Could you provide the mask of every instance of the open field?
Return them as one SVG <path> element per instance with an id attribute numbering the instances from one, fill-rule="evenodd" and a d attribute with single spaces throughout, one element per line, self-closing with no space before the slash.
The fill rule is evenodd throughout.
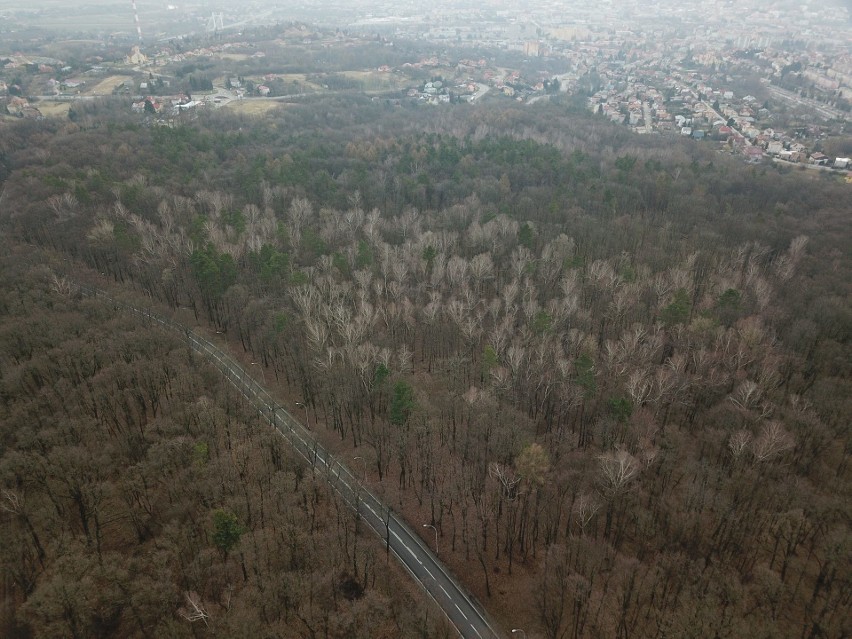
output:
<path id="1" fill-rule="evenodd" d="M 35 105 L 45 117 L 67 117 L 71 103 L 69 102 L 62 102 L 42 101 Z"/>
<path id="2" fill-rule="evenodd" d="M 291 73 L 289 74 L 276 74 L 276 78 L 277 77 L 286 82 L 299 82 L 303 83 L 310 84 L 307 80 L 306 74 L 302 73 Z"/>
<path id="3" fill-rule="evenodd" d="M 123 83 L 132 81 L 132 77 L 127 75 L 117 75 L 108 77 L 102 80 L 97 84 L 86 90 L 85 93 L 89 95 L 111 95 L 114 89 L 115 89 Z"/>
<path id="4" fill-rule="evenodd" d="M 285 83 L 297 83 L 304 90 L 322 90 L 322 86 L 307 79 L 306 74 L 300 73 L 291 73 L 289 74 L 274 74 L 276 78 Z M 264 78 L 258 75 L 255 79 L 259 83 L 265 82 Z"/>
<path id="5" fill-rule="evenodd" d="M 240 114 L 261 116 L 266 114 L 271 110 L 277 107 L 281 107 L 285 104 L 277 100 L 254 99 L 234 100 L 223 107 Z"/>
<path id="6" fill-rule="evenodd" d="M 391 89 L 402 88 L 406 83 L 404 78 L 394 74 L 388 73 L 383 73 L 367 70 L 369 71 L 344 71 L 340 74 L 348 78 L 362 82 L 364 90 Z"/>

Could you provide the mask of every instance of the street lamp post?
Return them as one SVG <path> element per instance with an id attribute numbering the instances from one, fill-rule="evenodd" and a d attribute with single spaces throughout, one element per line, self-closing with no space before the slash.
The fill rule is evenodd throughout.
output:
<path id="1" fill-rule="evenodd" d="M 526 636 L 525 631 L 519 628 L 515 628 L 510 631 L 514 634 L 519 633 L 521 634 L 523 639 L 526 639 Z"/>
<path id="2" fill-rule="evenodd" d="M 423 524 L 423 527 L 431 528 L 434 531 L 435 535 L 436 555 L 438 554 L 438 532 L 434 525 L 428 524 Z"/>
<path id="3" fill-rule="evenodd" d="M 366 483 L 367 473 L 366 459 L 361 456 L 356 456 L 352 458 L 354 459 L 352 460 L 361 460 L 363 465 L 363 483 Z"/>
<path id="4" fill-rule="evenodd" d="M 307 428 L 310 428 L 309 417 L 308 412 L 308 408 L 306 404 L 302 402 L 297 402 L 294 404 L 298 407 L 304 408 L 306 416 L 306 424 Z"/>
<path id="5" fill-rule="evenodd" d="M 262 379 L 263 377 L 264 384 L 266 384 L 265 373 L 263 366 L 262 366 L 257 362 L 250 362 L 251 366 L 252 365 L 258 366 L 262 374 Z"/>

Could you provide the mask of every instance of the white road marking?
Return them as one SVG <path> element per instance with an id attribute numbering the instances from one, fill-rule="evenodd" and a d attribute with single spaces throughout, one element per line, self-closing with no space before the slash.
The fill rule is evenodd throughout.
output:
<path id="1" fill-rule="evenodd" d="M 253 379 L 241 367 L 236 370 L 221 358 L 224 354 L 206 340 L 201 341 L 185 327 L 170 321 L 166 321 L 146 311 L 124 306 L 137 314 L 157 322 L 166 327 L 174 329 L 182 333 L 190 344 L 199 352 L 213 358 L 221 364 L 220 369 L 234 386 L 256 407 L 260 394 L 271 400 L 269 393 Z M 340 478 L 341 469 L 352 479 L 357 482 L 349 469 L 341 465 L 332 458 L 330 464 L 328 454 L 314 442 L 310 445 L 301 438 L 294 426 L 290 415 L 284 410 L 284 424 L 290 431 L 286 434 L 280 427 L 278 409 L 267 401 L 264 406 L 273 413 L 270 422 L 278 433 L 287 440 L 306 461 L 313 464 L 320 460 L 330 471 L 334 463 L 338 463 L 338 482 L 343 484 L 351 493 L 355 493 L 350 484 Z M 365 496 L 356 495 L 359 503 L 363 503 L 377 519 L 383 520 L 368 502 L 370 500 L 382 506 L 367 489 Z M 431 578 L 435 579 L 431 572 L 395 531 L 390 530 L 391 534 L 402 544 L 424 569 Z M 470 624 L 470 628 L 477 637 L 483 637 L 443 586 L 439 584 L 446 597 L 453 602 L 459 612 Z M 407 563 L 402 563 L 421 584 L 429 596 L 434 600 L 432 593 L 419 578 L 409 569 Z M 475 611 L 472 604 L 463 591 L 459 590 L 458 594 Z M 453 582 L 440 563 L 436 564 L 443 576 Z M 114 301 L 100 291 L 93 291 L 93 294 Z M 477 614 L 477 618 L 490 630 L 488 622 Z M 414 537 L 413 541 L 428 552 L 418 538 Z M 381 536 L 381 531 L 373 524 L 369 525 Z M 395 555 L 402 560 L 396 549 L 390 546 Z M 303 445 L 304 451 L 295 443 L 294 439 Z M 250 399 L 249 393 L 254 394 L 255 400 Z M 338 486 L 338 492 L 342 492 Z"/>
<path id="2" fill-rule="evenodd" d="M 412 556 L 416 560 L 421 564 L 420 560 L 413 550 L 407 546 L 399 535 L 394 531 L 390 531 L 397 539 L 408 551 Z"/>

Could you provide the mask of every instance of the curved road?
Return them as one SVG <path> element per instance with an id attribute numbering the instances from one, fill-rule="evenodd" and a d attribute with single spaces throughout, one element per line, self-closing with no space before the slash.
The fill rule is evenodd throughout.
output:
<path id="1" fill-rule="evenodd" d="M 363 521 L 385 542 L 387 546 L 442 610 L 461 636 L 467 639 L 495 639 L 501 636 L 494 630 L 482 608 L 478 606 L 435 555 L 408 526 L 372 493 L 357 480 L 350 470 L 320 445 L 313 435 L 272 398 L 268 391 L 248 374 L 237 361 L 210 342 L 184 326 L 154 313 L 149 309 L 135 307 L 114 299 L 102 291 L 79 285 L 81 293 L 106 299 L 115 305 L 167 330 L 180 334 L 190 347 L 218 368 L 225 376 L 311 466 L 315 472 L 322 473 L 344 502 L 355 510 Z"/>

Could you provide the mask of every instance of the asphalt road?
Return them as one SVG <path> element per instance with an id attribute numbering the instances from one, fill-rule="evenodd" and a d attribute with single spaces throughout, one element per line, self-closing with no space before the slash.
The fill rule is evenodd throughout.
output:
<path id="1" fill-rule="evenodd" d="M 79 286 L 82 293 L 107 299 L 115 305 L 167 330 L 180 334 L 190 347 L 218 368 L 225 376 L 311 466 L 315 472 L 324 476 L 343 501 L 357 512 L 361 518 L 385 543 L 388 548 L 442 610 L 461 636 L 467 639 L 493 639 L 501 637 L 490 623 L 484 611 L 463 588 L 434 554 L 410 528 L 355 477 L 350 469 L 323 448 L 309 431 L 273 399 L 266 389 L 259 383 L 234 359 L 210 342 L 186 327 L 152 312 L 148 309 L 135 307 L 113 299 L 100 290 Z"/>

